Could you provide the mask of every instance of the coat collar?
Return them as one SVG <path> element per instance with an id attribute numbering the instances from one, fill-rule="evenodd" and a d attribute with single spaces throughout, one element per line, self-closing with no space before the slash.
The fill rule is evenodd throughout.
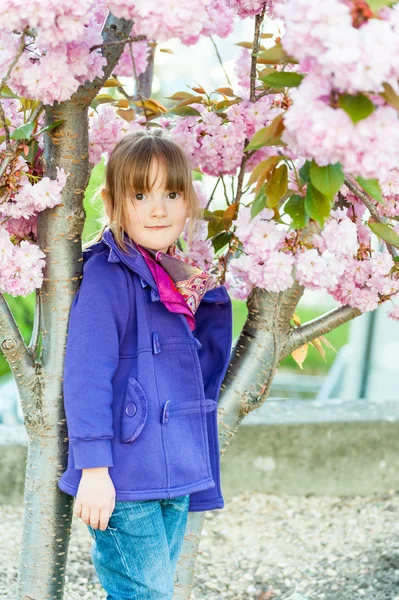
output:
<path id="1" fill-rule="evenodd" d="M 151 272 L 144 258 L 138 250 L 133 247 L 129 247 L 127 254 L 122 252 L 117 245 L 112 232 L 108 226 L 103 233 L 101 241 L 105 243 L 109 248 L 110 250 L 108 258 L 108 262 L 122 262 L 127 265 L 130 269 L 134 271 L 154 290 L 158 291 L 157 285 Z"/>
<path id="2" fill-rule="evenodd" d="M 144 258 L 138 250 L 133 247 L 129 247 L 127 254 L 122 252 L 117 245 L 112 232 L 107 226 L 102 235 L 101 241 L 109 247 L 108 262 L 122 262 L 141 277 L 142 286 L 144 281 L 155 291 L 151 294 L 154 299 L 159 299 L 159 291 L 153 276 Z M 203 297 L 201 302 L 229 302 L 230 299 L 224 284 L 215 288 L 208 290 Z"/>

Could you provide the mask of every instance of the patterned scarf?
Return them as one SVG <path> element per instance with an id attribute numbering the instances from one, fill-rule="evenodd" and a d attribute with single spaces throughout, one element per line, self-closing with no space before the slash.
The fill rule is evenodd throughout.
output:
<path id="1" fill-rule="evenodd" d="M 184 314 L 192 331 L 195 329 L 195 313 L 205 293 L 216 286 L 216 281 L 211 274 L 201 268 L 195 261 L 179 250 L 175 243 L 170 245 L 166 253 L 145 247 L 133 242 L 138 250 L 143 256 L 156 282 L 160 295 L 160 300 L 169 311 Z"/>

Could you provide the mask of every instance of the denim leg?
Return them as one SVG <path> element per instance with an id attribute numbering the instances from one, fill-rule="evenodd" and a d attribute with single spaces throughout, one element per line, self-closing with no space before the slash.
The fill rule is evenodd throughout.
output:
<path id="1" fill-rule="evenodd" d="M 174 577 L 178 559 L 182 548 L 188 516 L 188 510 L 190 495 L 186 495 L 170 499 L 162 499 L 160 502 L 163 518 L 167 540 L 169 548 L 172 576 Z"/>
<path id="2" fill-rule="evenodd" d="M 159 499 L 148 501 L 117 502 L 109 521 L 107 529 L 103 531 L 87 526 L 94 540 L 92 547 L 92 561 L 101 584 L 107 593 L 107 600 L 173 600 L 174 585 L 167 537 Z"/>

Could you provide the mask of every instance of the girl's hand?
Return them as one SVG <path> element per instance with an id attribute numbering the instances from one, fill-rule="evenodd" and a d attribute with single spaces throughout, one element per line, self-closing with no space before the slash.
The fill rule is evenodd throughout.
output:
<path id="1" fill-rule="evenodd" d="M 75 502 L 74 513 L 77 517 L 82 519 L 86 525 L 90 525 L 94 529 L 99 529 L 103 531 L 107 528 L 109 519 L 115 507 L 115 489 L 112 480 L 109 475 L 108 467 L 98 467 L 100 468 L 82 469 L 82 474 Z"/>

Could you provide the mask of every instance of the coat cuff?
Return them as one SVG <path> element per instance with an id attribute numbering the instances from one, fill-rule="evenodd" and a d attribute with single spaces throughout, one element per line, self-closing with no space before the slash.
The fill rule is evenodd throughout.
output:
<path id="1" fill-rule="evenodd" d="M 78 439 L 71 439 L 70 442 L 73 450 L 73 454 L 75 469 L 79 469 L 103 467 L 107 466 L 110 467 L 114 466 L 112 452 L 112 443 L 111 439 L 94 439 L 90 440 Z"/>

